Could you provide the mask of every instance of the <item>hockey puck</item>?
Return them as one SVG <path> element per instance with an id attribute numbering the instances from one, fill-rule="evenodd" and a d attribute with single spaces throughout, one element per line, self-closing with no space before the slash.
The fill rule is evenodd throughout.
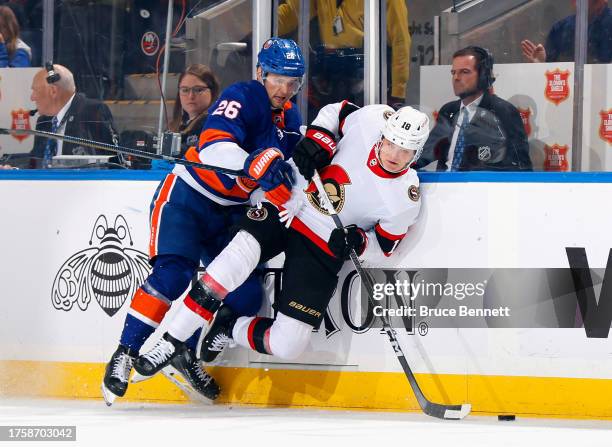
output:
<path id="1" fill-rule="evenodd" d="M 517 418 L 516 417 L 515 415 L 503 414 L 505 415 L 498 415 L 498 420 L 501 421 L 513 421 Z"/>

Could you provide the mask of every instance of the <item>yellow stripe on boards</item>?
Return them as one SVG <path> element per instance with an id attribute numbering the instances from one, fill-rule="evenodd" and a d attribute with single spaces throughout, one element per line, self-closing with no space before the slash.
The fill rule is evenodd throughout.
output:
<path id="1" fill-rule="evenodd" d="M 223 390 L 218 402 L 249 405 L 335 408 L 375 410 L 420 411 L 404 374 L 398 373 L 295 370 L 215 367 L 208 370 L 215 378 Z M 612 379 L 557 378 L 469 375 L 442 375 L 416 374 L 420 386 L 429 399 L 443 403 L 471 403 L 475 414 L 512 414 L 523 416 L 612 419 Z M 59 398 L 101 398 L 100 386 L 104 372 L 104 364 L 86 363 L 23 361 L 0 361 L 0 396 L 54 397 Z M 181 391 L 159 374 L 148 381 L 130 385 L 124 399 L 131 401 L 156 401 L 176 403 L 189 401 Z"/>

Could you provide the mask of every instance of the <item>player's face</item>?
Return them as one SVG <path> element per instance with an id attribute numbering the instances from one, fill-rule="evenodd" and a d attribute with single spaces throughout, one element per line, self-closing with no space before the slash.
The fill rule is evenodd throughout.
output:
<path id="1" fill-rule="evenodd" d="M 52 116 L 56 114 L 53 98 L 52 91 L 55 87 L 50 86 L 46 81 L 46 72 L 42 71 L 34 76 L 31 87 L 32 92 L 30 100 L 35 103 L 40 115 L 47 115 Z"/>
<path id="2" fill-rule="evenodd" d="M 191 119 L 199 115 L 209 107 L 211 102 L 211 90 L 204 82 L 194 75 L 186 74 L 181 81 L 179 87 L 179 96 L 181 103 L 182 109 L 188 114 L 190 119 Z"/>
<path id="3" fill-rule="evenodd" d="M 267 92 L 271 105 L 275 108 L 282 108 L 286 102 L 290 100 L 297 92 L 301 85 L 301 78 L 291 77 L 272 73 L 268 73 L 262 80 Z"/>
<path id="4" fill-rule="evenodd" d="M 451 70 L 453 89 L 456 96 L 463 97 L 466 93 L 470 95 L 477 91 L 478 75 L 478 71 L 476 67 L 476 58 L 472 55 L 465 56 L 454 57 Z"/>
<path id="5" fill-rule="evenodd" d="M 381 146 L 379 150 L 379 161 L 384 169 L 389 172 L 398 172 L 406 168 L 413 159 L 416 153 L 416 150 L 408 150 L 401 147 L 384 138 L 383 137 Z"/>

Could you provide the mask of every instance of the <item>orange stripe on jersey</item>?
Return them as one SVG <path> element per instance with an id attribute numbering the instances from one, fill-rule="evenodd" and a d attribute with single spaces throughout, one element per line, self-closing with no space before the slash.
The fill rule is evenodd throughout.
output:
<path id="1" fill-rule="evenodd" d="M 226 188 L 215 172 L 195 168 L 194 170 L 199 177 L 203 181 L 210 187 L 216 191 L 226 196 L 243 200 L 247 200 L 249 197 L 249 193 L 243 190 L 241 187 L 234 183 L 231 189 Z"/>
<path id="2" fill-rule="evenodd" d="M 235 136 L 228 132 L 215 129 L 207 129 L 200 133 L 199 144 L 199 148 L 200 148 L 207 143 L 213 142 L 219 140 L 226 139 L 230 139 L 235 141 Z"/>
<path id="3" fill-rule="evenodd" d="M 395 241 L 400 240 L 404 238 L 405 234 L 397 235 L 395 235 L 384 230 L 380 225 L 381 224 L 376 224 L 375 229 L 376 232 L 381 236 L 392 241 Z"/>
<path id="4" fill-rule="evenodd" d="M 250 191 L 246 191 L 238 185 L 234 183 L 234 185 L 229 189 L 226 187 L 215 172 L 199 168 L 193 168 L 193 171 L 198 175 L 199 179 L 211 188 L 225 196 L 236 198 L 242 200 L 249 199 Z M 199 154 L 195 148 L 191 148 L 185 153 L 185 158 L 190 161 L 201 163 L 199 156 Z M 223 173 L 218 175 L 224 175 Z"/>
<path id="5" fill-rule="evenodd" d="M 162 209 L 167 202 L 172 189 L 176 181 L 176 176 L 172 174 L 168 174 L 160 190 L 157 198 L 154 204 L 153 210 L 151 214 L 151 226 L 150 230 L 149 253 L 150 259 L 157 255 L 157 241 Z"/>
<path id="6" fill-rule="evenodd" d="M 135 311 L 147 318 L 159 324 L 171 306 L 169 304 L 147 293 L 141 288 L 139 288 L 133 298 L 130 307 Z"/>

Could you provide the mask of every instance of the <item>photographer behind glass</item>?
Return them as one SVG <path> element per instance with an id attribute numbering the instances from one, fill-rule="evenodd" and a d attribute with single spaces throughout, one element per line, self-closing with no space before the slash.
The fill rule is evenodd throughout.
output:
<path id="1" fill-rule="evenodd" d="M 47 62 L 45 68 L 36 73 L 33 79 L 31 88 L 32 92 L 31 99 L 35 104 L 40 115 L 36 124 L 36 130 L 51 132 L 74 137 L 84 138 L 110 144 L 116 144 L 117 136 L 114 128 L 112 115 L 108 107 L 102 102 L 87 98 L 84 94 L 76 92 L 76 88 L 72 72 L 64 66 Z M 54 157 L 60 155 L 116 155 L 113 153 L 94 149 L 43 137 L 36 137 L 30 155 L 37 159 L 42 160 L 42 168 L 50 168 Z"/>
<path id="2" fill-rule="evenodd" d="M 422 168 L 437 160 L 436 171 L 495 170 L 499 171 L 520 170 L 532 170 L 527 136 L 518 110 L 510 103 L 502 99 L 491 92 L 495 78 L 493 74 L 493 58 L 489 51 L 481 47 L 469 46 L 454 53 L 451 72 L 454 93 L 459 99 L 445 104 L 440 108 L 436 124 L 427 141 L 422 155 L 416 167 Z"/>

